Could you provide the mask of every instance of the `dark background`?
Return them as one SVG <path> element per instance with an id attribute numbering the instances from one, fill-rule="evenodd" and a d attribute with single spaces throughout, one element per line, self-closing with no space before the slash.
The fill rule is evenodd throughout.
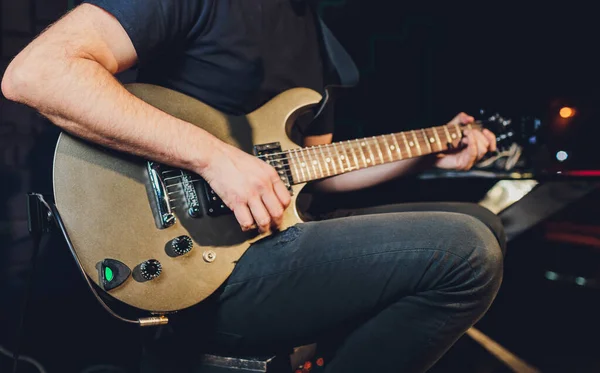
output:
<path id="1" fill-rule="evenodd" d="M 337 110 L 336 137 L 342 139 L 391 132 L 403 128 L 443 124 L 461 110 L 476 116 L 481 109 L 511 117 L 530 115 L 543 119 L 545 147 L 541 150 L 549 160 L 559 150 L 567 150 L 570 158 L 560 166 L 573 169 L 600 169 L 597 148 L 599 61 L 596 41 L 600 27 L 592 7 L 561 1 L 558 7 L 493 5 L 484 2 L 472 7 L 453 2 L 438 4 L 427 2 L 333 0 L 321 2 L 320 13 L 358 64 L 362 77 L 358 87 L 342 94 Z M 505 283 L 491 311 L 480 323 L 481 329 L 544 371 L 598 371 L 598 364 L 593 357 L 599 346 L 597 339 L 598 292 L 595 288 L 548 282 L 543 273 L 557 266 L 567 271 L 596 276 L 598 243 L 564 244 L 547 239 L 547 228 L 541 225 L 510 245 Z M 93 363 L 135 364 L 137 331 L 110 318 L 97 305 L 86 290 L 60 237 L 54 235 L 43 247 L 33 308 L 28 320 L 25 352 L 60 372 L 78 371 Z M 26 226 L 25 192 L 51 193 L 52 156 L 58 130 L 32 110 L 0 98 L 0 344 L 11 348 L 26 266 L 32 249 Z M 65 0 L 1 0 L 0 73 L 14 55 L 45 27 L 64 13 L 73 3 Z M 438 185 L 408 183 L 386 188 L 379 197 L 392 201 L 434 199 L 472 200 L 492 184 L 488 181 L 472 181 Z M 505 368 L 470 342 L 462 340 L 440 364 L 440 371 L 503 372 Z M 555 222 L 570 222 L 595 227 L 599 196 L 595 195 L 550 219 Z M 577 109 L 577 116 L 567 121 L 557 119 L 558 110 L 566 104 Z M 373 195 L 366 193 L 363 202 L 368 204 Z"/>

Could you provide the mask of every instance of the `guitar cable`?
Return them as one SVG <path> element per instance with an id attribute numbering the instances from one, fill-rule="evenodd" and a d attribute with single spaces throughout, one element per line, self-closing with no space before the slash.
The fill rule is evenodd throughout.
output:
<path id="1" fill-rule="evenodd" d="M 96 299 L 106 311 L 114 317 L 120 320 L 128 323 L 137 324 L 144 326 L 142 321 L 143 319 L 134 320 L 123 317 L 119 315 L 110 308 L 98 294 L 94 288 L 90 280 L 80 262 L 73 245 L 66 231 L 64 224 L 60 215 L 54 204 L 49 204 L 41 194 L 34 194 L 39 200 L 48 210 L 50 213 L 49 217 L 53 218 L 55 222 L 58 226 L 66 241 L 70 251 L 83 277 Z"/>
<path id="2" fill-rule="evenodd" d="M 47 373 L 47 372 L 43 365 L 32 357 L 23 355 L 19 355 L 18 360 L 29 363 L 30 364 L 36 368 L 39 373 Z M 14 352 L 12 352 L 7 349 L 1 345 L 0 346 L 0 354 L 4 355 L 12 359 L 14 356 Z"/>
<path id="3" fill-rule="evenodd" d="M 35 269 L 36 268 L 39 251 L 41 246 L 42 232 L 38 230 L 34 230 L 29 232 L 31 232 L 33 239 L 33 252 L 30 260 L 30 264 L 25 287 L 25 293 L 22 300 L 20 316 L 17 326 L 15 340 L 13 356 L 13 363 L 12 372 L 17 373 L 18 365 L 20 358 L 20 352 L 24 330 L 25 316 L 27 312 L 29 300 L 33 289 Z"/>
<path id="4" fill-rule="evenodd" d="M 12 373 L 17 373 L 19 360 L 27 361 L 39 368 L 38 365 L 33 363 L 30 358 L 24 356 L 20 357 L 20 352 L 23 336 L 25 319 L 34 283 L 35 271 L 37 264 L 43 233 L 50 233 L 48 225 L 52 217 L 61 231 L 80 271 L 92 293 L 101 306 L 111 315 L 121 321 L 142 326 L 150 326 L 163 325 L 168 323 L 168 318 L 163 315 L 140 318 L 136 320 L 126 318 L 119 315 L 111 309 L 97 293 L 80 262 L 73 245 L 67 233 L 61 217 L 55 205 L 47 202 L 42 194 L 36 193 L 28 193 L 27 197 L 28 215 L 28 229 L 33 239 L 33 250 L 30 262 L 29 271 L 25 291 L 22 302 L 20 315 L 15 338 L 15 344 L 14 351 L 12 355 L 13 361 Z M 45 212 L 41 208 L 40 203 L 44 205 L 47 210 Z M 40 369 L 41 373 L 45 370 Z"/>

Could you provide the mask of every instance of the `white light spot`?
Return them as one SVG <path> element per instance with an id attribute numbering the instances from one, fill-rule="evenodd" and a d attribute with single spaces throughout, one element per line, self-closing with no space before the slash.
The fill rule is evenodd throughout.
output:
<path id="1" fill-rule="evenodd" d="M 414 142 L 410 141 L 409 144 L 412 148 L 414 146 Z"/>
<path id="2" fill-rule="evenodd" d="M 564 151 L 560 151 L 556 153 L 556 159 L 561 162 L 566 161 L 564 160 L 568 159 L 568 153 Z"/>
<path id="3" fill-rule="evenodd" d="M 326 158 L 326 162 L 329 163 L 331 162 L 331 159 L 330 158 Z"/>
<path id="4" fill-rule="evenodd" d="M 345 158 L 342 154 L 340 157 L 341 160 L 344 160 Z"/>
<path id="5" fill-rule="evenodd" d="M 361 142 L 361 146 L 364 146 L 362 147 L 366 146 L 366 143 L 365 142 Z"/>
<path id="6" fill-rule="evenodd" d="M 392 144 L 390 147 L 390 150 L 394 150 L 395 148 L 394 144 L 393 146 Z"/>
<path id="7" fill-rule="evenodd" d="M 313 165 L 317 165 L 319 163 L 315 160 L 313 160 Z"/>
<path id="8" fill-rule="evenodd" d="M 371 162 L 371 159 L 367 159 L 366 162 L 369 163 Z"/>
<path id="9" fill-rule="evenodd" d="M 452 133 L 454 134 L 451 134 L 451 136 L 454 140 L 456 138 L 456 134 Z"/>
<path id="10" fill-rule="evenodd" d="M 433 138 L 431 138 L 429 139 L 430 143 L 434 143 L 435 141 L 435 139 Z"/>
<path id="11" fill-rule="evenodd" d="M 305 167 L 306 165 L 303 161 L 301 164 L 301 167 Z"/>

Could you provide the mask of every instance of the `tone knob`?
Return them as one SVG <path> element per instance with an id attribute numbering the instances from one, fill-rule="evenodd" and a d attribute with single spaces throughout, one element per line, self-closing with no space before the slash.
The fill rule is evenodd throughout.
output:
<path id="1" fill-rule="evenodd" d="M 170 241 L 170 247 L 174 254 L 178 256 L 186 254 L 192 250 L 193 246 L 193 240 L 188 236 L 184 235 L 175 238 Z"/>
<path id="2" fill-rule="evenodd" d="M 142 263 L 141 263 L 139 267 L 141 276 L 146 280 L 152 280 L 156 278 L 161 274 L 162 268 L 161 264 L 158 260 L 150 259 Z"/>

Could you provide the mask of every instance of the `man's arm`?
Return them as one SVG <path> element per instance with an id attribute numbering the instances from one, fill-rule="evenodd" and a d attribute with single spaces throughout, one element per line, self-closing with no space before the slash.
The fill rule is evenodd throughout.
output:
<path id="1" fill-rule="evenodd" d="M 8 67 L 2 81 L 2 91 L 7 98 L 31 106 L 66 131 L 100 144 L 146 157 L 158 159 L 179 167 L 196 168 L 206 160 L 205 147 L 198 147 L 196 141 L 200 140 L 211 145 L 210 137 L 192 125 L 165 114 L 133 96 L 112 75 L 134 65 L 137 60 L 136 52 L 127 35 L 116 19 L 101 9 L 85 3 L 53 25 L 19 53 Z M 176 147 L 178 141 L 187 142 Z M 182 132 L 189 136 L 181 136 Z"/>
<path id="2" fill-rule="evenodd" d="M 129 37 L 121 25 L 112 15 L 93 5 L 83 4 L 54 24 L 24 49 L 9 65 L 2 80 L 2 92 L 9 99 L 31 106 L 67 132 L 102 145 L 196 172 L 203 176 L 234 212 L 243 229 L 248 229 L 256 223 L 262 230 L 267 230 L 272 223 L 279 224 L 284 209 L 289 204 L 290 196 L 274 169 L 263 162 L 235 148 L 223 143 L 202 129 L 164 113 L 132 95 L 112 75 L 127 69 L 137 62 L 136 51 Z"/>
<path id="3" fill-rule="evenodd" d="M 357 190 L 377 185 L 408 174 L 421 171 L 434 166 L 447 169 L 468 170 L 489 151 L 496 151 L 496 138 L 488 129 L 481 130 L 465 130 L 463 141 L 464 147 L 460 152 L 451 154 L 441 154 L 437 156 L 423 156 L 376 166 L 346 173 L 319 181 L 311 183 L 311 189 L 322 192 L 344 192 Z M 304 141 L 304 146 L 313 146 L 332 143 L 332 133 L 323 135 L 307 137 Z M 460 113 L 448 123 L 465 124 L 473 122 L 474 118 L 464 113 Z"/>

